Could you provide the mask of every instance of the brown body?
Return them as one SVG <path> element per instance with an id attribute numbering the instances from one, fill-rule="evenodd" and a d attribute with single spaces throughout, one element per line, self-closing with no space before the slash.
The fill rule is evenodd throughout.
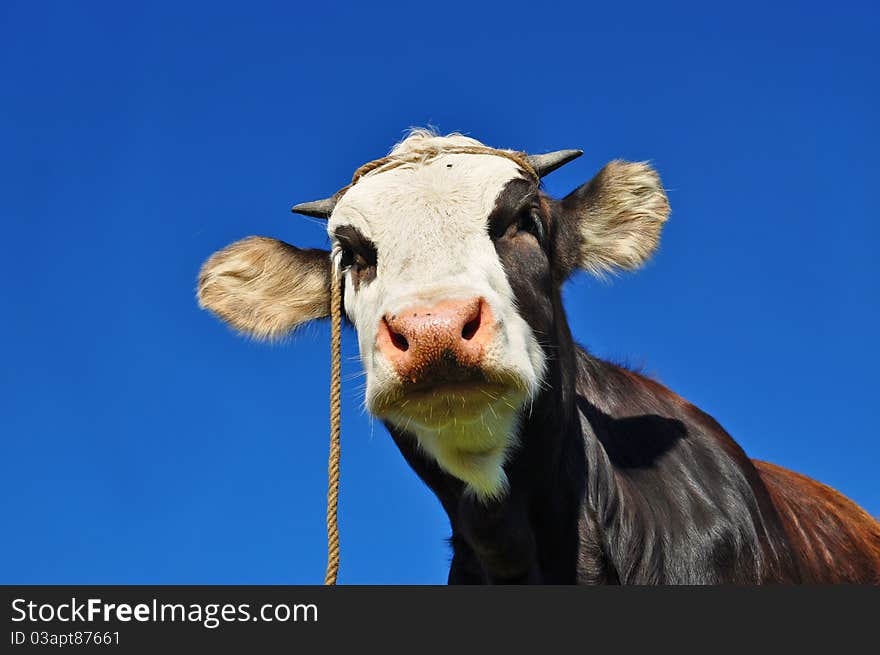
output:
<path id="1" fill-rule="evenodd" d="M 824 484 L 778 466 L 751 459 L 715 419 L 653 379 L 596 358 L 575 346 L 578 402 L 589 475 L 597 481 L 586 495 L 587 515 L 595 517 L 582 532 L 580 541 L 601 555 L 585 569 L 589 575 L 581 581 L 636 583 L 827 583 L 880 584 L 880 524 L 853 501 Z"/>
<path id="2" fill-rule="evenodd" d="M 805 476 L 769 463 L 753 460 L 762 480 L 766 486 L 782 523 L 803 582 L 818 583 L 857 583 L 880 584 L 880 524 L 859 506 L 832 488 Z"/>

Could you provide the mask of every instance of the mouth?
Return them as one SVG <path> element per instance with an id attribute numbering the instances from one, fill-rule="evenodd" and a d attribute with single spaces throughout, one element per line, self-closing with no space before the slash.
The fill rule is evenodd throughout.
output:
<path id="1" fill-rule="evenodd" d="M 450 398 L 459 398 L 463 403 L 472 402 L 480 402 L 484 403 L 496 401 L 510 388 L 499 383 L 495 383 L 482 380 L 475 380 L 471 381 L 445 382 L 433 384 L 423 384 L 413 385 L 409 388 L 404 388 L 400 399 L 406 402 L 434 402 L 439 399 Z"/>
<path id="2" fill-rule="evenodd" d="M 378 416 L 392 418 L 398 423 L 401 419 L 407 423 L 412 422 L 430 429 L 438 429 L 450 424 L 463 424 L 483 420 L 516 411 L 525 394 L 522 384 L 515 380 L 493 381 L 481 375 L 465 380 L 430 382 L 420 382 L 401 385 L 393 393 L 383 395 L 372 412 Z M 488 454 L 476 451 L 471 454 L 478 456 Z"/>

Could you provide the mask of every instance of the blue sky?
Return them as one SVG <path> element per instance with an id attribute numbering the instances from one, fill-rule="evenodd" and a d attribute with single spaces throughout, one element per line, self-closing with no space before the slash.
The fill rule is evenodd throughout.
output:
<path id="1" fill-rule="evenodd" d="M 329 328 L 316 323 L 283 345 L 267 346 L 243 340 L 195 306 L 193 290 L 199 265 L 213 251 L 245 235 L 263 234 L 308 247 L 327 244 L 321 227 L 287 211 L 293 203 L 328 195 L 346 183 L 355 166 L 384 154 L 407 127 L 427 124 L 467 133 L 492 145 L 536 151 L 582 147 L 585 156 L 546 179 L 548 192 L 563 196 L 612 158 L 651 159 L 662 175 L 673 209 L 658 256 L 642 271 L 602 283 L 578 274 L 564 294 L 574 336 L 597 354 L 637 364 L 717 418 L 753 457 L 771 460 L 832 485 L 879 515 L 877 427 L 878 241 L 878 9 L 868 3 L 737 3 L 706 12 L 705 3 L 430 3 L 334 5 L 330 3 L 3 3 L 0 9 L 0 171 L 3 227 L 0 410 L 0 583 L 318 583 L 323 579 Z M 446 581 L 448 525 L 440 507 L 402 460 L 384 429 L 360 411 L 359 380 L 344 387 L 341 583 L 438 583 Z M 345 375 L 357 374 L 355 339 L 344 336 Z"/>

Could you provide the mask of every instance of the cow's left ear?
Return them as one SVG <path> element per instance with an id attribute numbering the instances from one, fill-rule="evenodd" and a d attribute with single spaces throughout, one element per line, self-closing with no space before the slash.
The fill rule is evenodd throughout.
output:
<path id="1" fill-rule="evenodd" d="M 556 209 L 560 215 L 560 251 L 566 261 L 566 275 L 574 268 L 581 268 L 598 275 L 619 269 L 636 269 L 648 260 L 658 246 L 661 229 L 669 214 L 669 205 L 658 174 L 646 163 L 634 163 L 617 160 L 608 164 L 591 180 L 557 203 Z"/>
<path id="2" fill-rule="evenodd" d="M 199 274 L 198 287 L 198 298 L 200 306 L 212 312 L 238 331 L 263 340 L 274 340 L 283 337 L 303 323 L 330 315 L 331 260 L 329 251 L 317 249 L 300 249 L 281 241 L 263 237 L 250 237 L 234 243 L 215 253 L 205 262 Z"/>

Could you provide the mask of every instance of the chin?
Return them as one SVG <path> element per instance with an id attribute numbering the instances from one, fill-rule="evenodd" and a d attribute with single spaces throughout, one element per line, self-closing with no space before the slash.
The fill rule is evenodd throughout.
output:
<path id="1" fill-rule="evenodd" d="M 483 381 L 462 383 L 441 383 L 430 387 L 401 390 L 392 396 L 386 394 L 384 403 L 377 403 L 374 414 L 414 437 L 422 449 L 429 455 L 448 473 L 465 482 L 470 490 L 481 497 L 492 498 L 503 496 L 507 488 L 507 481 L 503 466 L 512 450 L 517 444 L 517 426 L 521 410 L 527 398 L 527 393 L 518 385 Z"/>

